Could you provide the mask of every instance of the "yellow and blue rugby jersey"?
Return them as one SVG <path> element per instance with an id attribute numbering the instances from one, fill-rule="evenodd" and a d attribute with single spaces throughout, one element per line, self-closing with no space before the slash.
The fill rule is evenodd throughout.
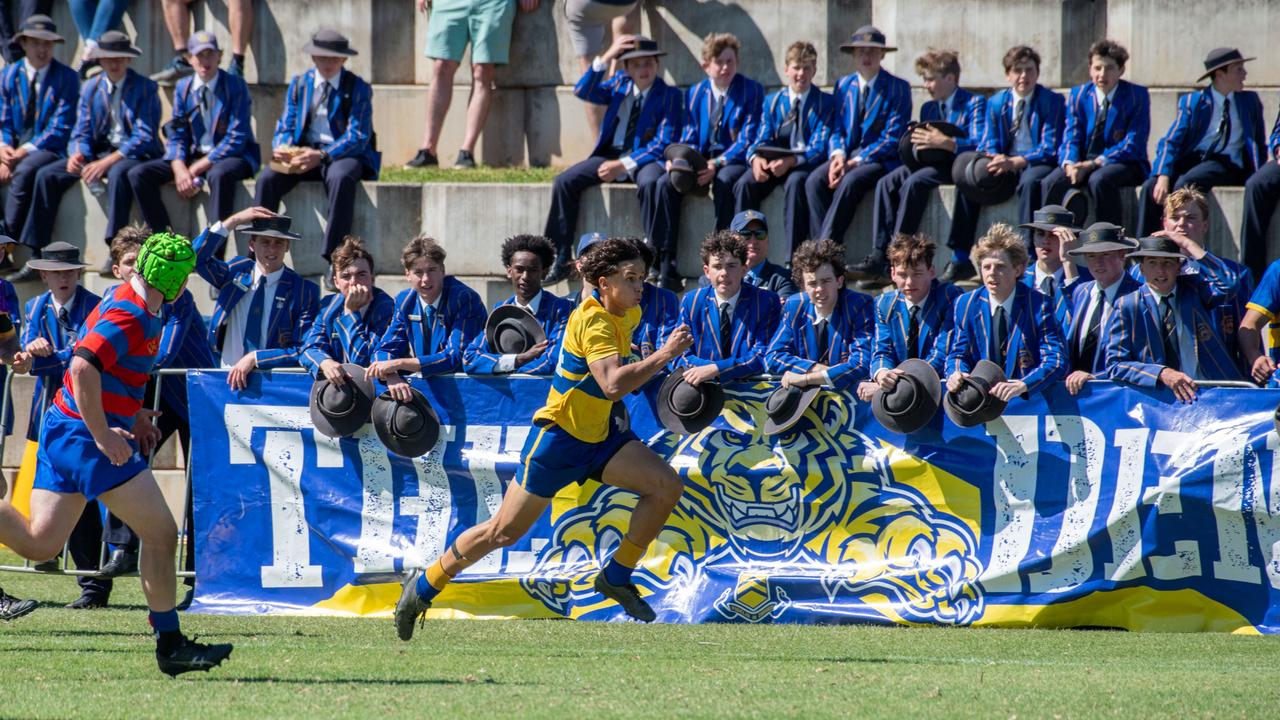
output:
<path id="1" fill-rule="evenodd" d="M 555 373 L 545 406 L 535 413 L 534 419 L 551 421 L 576 438 L 585 442 L 601 442 L 608 436 L 610 415 L 612 404 L 589 371 L 589 363 L 615 355 L 625 359 L 631 354 L 631 334 L 639 323 L 642 313 L 639 307 L 629 308 L 622 317 L 610 314 L 594 295 L 573 310 L 567 323 Z"/>

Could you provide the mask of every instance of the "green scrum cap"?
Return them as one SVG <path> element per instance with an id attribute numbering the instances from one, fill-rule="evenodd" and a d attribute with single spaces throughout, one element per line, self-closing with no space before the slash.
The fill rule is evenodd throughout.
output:
<path id="1" fill-rule="evenodd" d="M 153 234 L 147 238 L 140 251 L 136 263 L 136 270 L 149 285 L 162 293 L 166 302 L 175 301 L 196 264 L 196 256 L 190 241 L 184 236 L 173 233 L 164 232 Z"/>

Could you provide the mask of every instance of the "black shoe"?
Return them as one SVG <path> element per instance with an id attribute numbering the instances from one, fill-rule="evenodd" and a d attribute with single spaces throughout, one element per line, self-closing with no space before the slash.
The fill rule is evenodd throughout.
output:
<path id="1" fill-rule="evenodd" d="M 66 609 L 84 610 L 99 609 L 107 607 L 108 603 L 108 598 L 96 594 L 84 593 L 76 600 L 66 605 Z"/>
<path id="2" fill-rule="evenodd" d="M 678 294 L 683 292 L 684 288 L 684 279 L 677 275 L 668 275 L 661 276 L 660 286 L 664 289 L 674 292 Z"/>
<path id="3" fill-rule="evenodd" d="M 947 283 L 954 283 L 975 278 L 978 273 L 970 261 L 961 261 L 951 260 L 945 267 L 940 280 Z"/>
<path id="4" fill-rule="evenodd" d="M 179 80 L 194 74 L 194 69 L 186 59 L 181 56 L 174 56 L 168 64 L 161 70 L 151 75 L 150 79 L 162 86 L 172 86 Z"/>
<path id="5" fill-rule="evenodd" d="M 40 279 L 38 270 L 25 265 L 24 267 L 10 274 L 5 276 L 5 280 L 14 284 L 37 281 Z"/>
<path id="6" fill-rule="evenodd" d="M 474 169 L 477 164 L 472 153 L 465 150 L 459 150 L 458 155 L 455 161 L 455 168 L 468 169 Z"/>
<path id="7" fill-rule="evenodd" d="M 887 263 L 883 253 L 872 253 L 859 262 L 851 264 L 847 266 L 847 272 L 855 277 L 863 277 L 868 278 L 881 277 L 887 275 Z"/>
<path id="8" fill-rule="evenodd" d="M 322 281 L 324 289 L 330 292 L 337 292 L 337 288 L 334 279 L 334 274 L 332 265 L 329 265 L 322 277 Z"/>
<path id="9" fill-rule="evenodd" d="M 190 609 L 194 598 L 194 587 L 188 587 L 182 600 L 175 606 L 175 610 L 184 612 Z"/>
<path id="10" fill-rule="evenodd" d="M 97 59 L 81 61 L 76 70 L 81 80 L 87 80 L 91 75 L 95 74 L 95 70 L 100 72 L 100 64 Z"/>
<path id="11" fill-rule="evenodd" d="M 435 154 L 429 151 L 425 148 L 420 148 L 415 156 L 404 165 L 408 168 L 418 168 L 432 166 L 438 166 L 438 159 Z"/>
<path id="12" fill-rule="evenodd" d="M 35 610 L 38 606 L 38 602 L 33 600 L 22 600 L 8 595 L 0 591 L 0 620 L 5 621 L 13 620 L 24 616 Z"/>
<path id="13" fill-rule="evenodd" d="M 648 272 L 645 281 L 646 282 L 655 286 L 660 284 L 661 280 L 661 276 L 656 268 L 651 268 Z"/>
<path id="14" fill-rule="evenodd" d="M 163 654 L 157 649 L 156 657 L 160 671 L 172 677 L 191 671 L 207 671 L 218 666 L 229 657 L 233 649 L 233 644 L 204 644 L 182 636 L 180 645 L 169 653 Z"/>
<path id="15" fill-rule="evenodd" d="M 112 270 L 113 264 L 112 257 L 108 254 L 98 272 L 100 276 L 108 278 L 115 277 Z"/>
<path id="16" fill-rule="evenodd" d="M 423 571 L 419 569 L 411 572 L 402 584 L 402 593 L 395 607 L 394 620 L 397 635 L 401 641 L 408 641 L 412 639 L 414 632 L 414 626 L 425 614 L 432 604 L 419 598 L 417 590 L 417 580 L 423 575 Z"/>
<path id="17" fill-rule="evenodd" d="M 55 557 L 55 558 L 32 565 L 32 569 L 38 572 L 57 572 L 61 570 L 60 556 Z"/>
<path id="18" fill-rule="evenodd" d="M 567 280 L 572 276 L 574 269 L 574 265 L 566 260 L 557 260 L 553 265 L 544 280 L 544 285 L 553 285 L 562 281 Z"/>
<path id="19" fill-rule="evenodd" d="M 888 277 L 879 276 L 877 277 L 869 277 L 856 281 L 855 288 L 861 291 L 877 291 L 891 284 L 892 281 Z"/>
<path id="20" fill-rule="evenodd" d="M 610 599 L 618 603 L 629 616 L 642 622 L 653 622 L 656 618 L 656 613 L 647 602 L 640 597 L 637 587 L 631 583 L 623 585 L 614 585 L 608 582 L 603 573 L 596 576 L 594 583 L 595 590 Z"/>
<path id="21" fill-rule="evenodd" d="M 99 576 L 106 578 L 113 578 L 137 571 L 138 567 L 138 556 L 136 551 L 120 548 L 112 552 L 107 562 L 99 569 Z"/>

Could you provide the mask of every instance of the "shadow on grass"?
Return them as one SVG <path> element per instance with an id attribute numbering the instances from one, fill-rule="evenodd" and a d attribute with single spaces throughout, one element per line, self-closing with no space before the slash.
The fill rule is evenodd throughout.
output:
<path id="1" fill-rule="evenodd" d="M 135 655 L 139 653 L 138 649 L 127 648 L 54 648 L 38 646 L 6 646 L 0 647 L 5 653 L 41 653 L 58 654 L 83 653 L 88 654 L 107 653 Z"/>
<path id="2" fill-rule="evenodd" d="M 301 685 L 357 685 L 380 686 L 456 686 L 469 685 L 483 686 L 496 685 L 536 685 L 537 683 L 519 682 L 500 682 L 491 678 L 469 680 L 461 679 L 447 679 L 439 678 L 418 680 L 401 678 L 384 679 L 372 678 L 285 678 L 263 677 L 232 677 L 210 676 L 207 681 L 225 683 L 247 683 Z"/>

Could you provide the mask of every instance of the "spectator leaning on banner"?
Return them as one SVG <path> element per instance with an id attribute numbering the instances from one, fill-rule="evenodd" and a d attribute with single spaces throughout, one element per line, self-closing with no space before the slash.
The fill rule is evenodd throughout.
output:
<path id="1" fill-rule="evenodd" d="M 326 261 L 352 230 L 357 187 L 360 180 L 375 180 L 378 175 L 381 159 L 372 125 L 371 87 L 365 80 L 344 68 L 348 58 L 357 55 L 346 37 L 332 30 L 319 30 L 302 50 L 312 56 L 314 67 L 292 78 L 286 93 L 284 110 L 275 127 L 271 166 L 263 170 L 258 179 L 255 191 L 255 204 L 276 212 L 283 197 L 301 182 L 323 182 L 328 203 L 322 256 Z M 331 284 L 332 272 L 325 273 L 325 285 Z"/>
<path id="2" fill-rule="evenodd" d="M 683 127 L 683 100 L 681 91 L 665 84 L 660 76 L 659 56 L 665 55 L 654 41 L 640 36 L 622 36 L 617 39 L 603 57 L 597 58 L 575 87 L 575 96 L 592 103 L 607 106 L 600 134 L 591 156 L 557 175 L 553 183 L 551 204 L 544 234 L 556 246 L 556 260 L 545 281 L 550 285 L 567 278 L 571 271 L 571 244 L 578 218 L 580 195 L 586 189 L 604 183 L 630 180 L 640 187 L 655 181 L 665 171 L 661 161 L 663 153 Z M 655 211 L 650 202 L 651 196 L 640 193 L 641 217 L 651 217 Z M 615 59 L 621 61 L 623 69 L 611 78 L 604 78 L 608 63 Z M 673 266 L 674 258 L 659 257 L 658 266 Z"/>
<path id="3" fill-rule="evenodd" d="M 934 264 L 935 242 L 922 235 L 899 235 L 888 246 L 887 256 L 895 289 L 882 293 L 875 301 L 875 332 L 870 371 L 871 380 L 858 385 L 858 397 L 869 402 L 877 389 L 892 390 L 902 373 L 895 368 L 908 359 L 917 358 L 925 360 L 941 378 L 944 373 L 948 348 L 954 325 L 952 313 L 961 291 L 953 285 L 941 282 L 935 277 Z"/>
<path id="4" fill-rule="evenodd" d="M 291 220 L 260 207 L 240 211 L 204 230 L 193 243 L 197 257 L 196 272 L 218 292 L 209 328 L 209 343 L 222 368 L 229 369 L 228 384 L 234 391 L 247 388 L 250 371 L 298 366 L 305 335 L 314 322 L 318 309 L 320 290 L 316 284 L 303 278 L 284 263 L 292 243 L 302 238 L 289 230 Z M 248 245 L 252 257 L 238 256 L 229 261 L 220 260 L 222 245 L 236 229 L 250 237 Z"/>
<path id="5" fill-rule="evenodd" d="M 810 241 L 801 244 L 793 258 L 793 273 L 803 290 L 786 301 L 778 328 L 767 349 L 765 364 L 769 373 L 781 376 L 782 385 L 788 387 L 826 386 L 838 390 L 843 390 L 868 377 L 874 322 L 873 302 L 870 297 L 844 287 L 844 248 L 829 240 Z"/>
<path id="6" fill-rule="evenodd" d="M 501 255 L 506 274 L 512 285 L 514 294 L 494 307 L 515 306 L 525 311 L 534 318 L 543 331 L 546 339 L 519 353 L 500 353 L 490 346 L 485 332 L 478 333 L 465 352 L 464 369 L 468 374 L 503 374 L 517 371 L 524 374 L 547 375 L 554 373 L 559 347 L 567 320 L 574 307 L 573 303 L 544 289 L 542 280 L 546 270 L 554 260 L 554 248 L 546 238 L 529 235 L 517 235 L 506 240 L 502 246 Z"/>
<path id="7" fill-rule="evenodd" d="M 28 217 L 20 241 L 33 251 L 45 247 L 52 238 L 54 222 L 63 194 L 78 182 L 82 182 L 95 194 L 106 194 L 108 201 L 108 219 L 103 240 L 108 244 L 118 231 L 128 223 L 133 194 L 127 179 L 127 172 L 138 164 L 161 155 L 163 150 L 157 135 L 161 112 L 158 89 L 155 83 L 130 69 L 130 62 L 142 54 L 122 32 L 110 31 L 102 35 L 91 55 L 102 64 L 104 72 L 85 82 L 81 90 L 68 161 L 45 165 L 36 174 L 35 189 Z M 35 274 L 25 268 L 16 275 L 17 280 L 31 280 Z M 109 277 L 112 264 L 108 255 L 99 273 Z"/>
<path id="8" fill-rule="evenodd" d="M 787 49 L 784 68 L 787 86 L 765 98 L 759 129 L 746 154 L 751 172 L 744 173 L 734 186 L 735 206 L 739 213 L 748 210 L 758 210 L 766 197 L 780 185 L 784 188 L 784 217 L 783 228 L 788 258 L 810 234 L 808 202 L 804 190 L 807 177 L 826 157 L 828 139 L 835 109 L 835 97 L 813 84 L 818 58 L 817 49 L 809 42 L 795 42 Z"/>
<path id="9" fill-rule="evenodd" d="M 776 293 L 744 283 L 746 252 L 745 244 L 731 231 L 719 231 L 708 236 L 701 245 L 702 270 L 711 283 L 685 295 L 681 302 L 680 323 L 688 326 L 693 336 L 693 346 L 680 357 L 672 367 L 691 366 L 683 377 L 693 387 L 708 379 L 723 382 L 763 373 L 765 353 L 779 323 L 781 304 Z"/>
<path id="10" fill-rule="evenodd" d="M 24 22 L 15 39 L 26 50 L 24 59 L 9 64 L 0 74 L 0 184 L 8 184 L 0 234 L 20 238 L 30 208 L 37 174 L 44 166 L 65 162 L 80 91 L 79 80 L 74 71 L 53 58 L 54 44 L 64 42 L 52 21 L 46 15 L 33 15 Z M 19 265 L 29 256 L 29 250 L 23 246 L 24 255 L 13 259 Z"/>
<path id="11" fill-rule="evenodd" d="M 153 228 L 168 228 L 172 225 L 161 197 L 161 188 L 172 181 L 180 197 L 191 200 L 206 186 L 209 192 L 208 217 L 229 217 L 233 212 L 237 186 L 256 173 L 260 164 L 260 150 L 251 126 L 251 100 L 248 87 L 242 79 L 218 68 L 222 53 L 216 37 L 211 32 L 201 31 L 189 36 L 187 51 L 197 74 L 179 81 L 174 94 L 172 120 L 166 124 L 167 141 L 164 157 L 137 165 L 129 171 L 128 178 L 145 222 Z"/>
<path id="12" fill-rule="evenodd" d="M 1008 380 L 992 386 L 990 393 L 1004 401 L 1029 393 L 1043 391 L 1064 375 L 1066 364 L 1060 327 L 1054 316 L 1050 299 L 1019 281 L 1025 272 L 1028 259 L 1025 242 L 1013 228 L 1001 223 L 992 226 L 976 246 L 974 256 L 984 286 L 958 297 L 954 312 L 954 329 L 946 365 L 948 391 L 956 392 L 962 381 L 980 360 L 989 360 L 1000 366 Z"/>
<path id="13" fill-rule="evenodd" d="M 1108 340 L 1106 352 L 1109 379 L 1144 387 L 1168 387 L 1180 402 L 1194 402 L 1197 393 L 1196 380 L 1242 380 L 1234 359 L 1225 346 L 1211 312 L 1214 307 L 1230 301 L 1236 290 L 1236 274 L 1197 242 L 1184 234 L 1165 232 L 1160 235 L 1140 239 L 1138 249 L 1129 253 L 1128 257 L 1139 262 L 1145 281 L 1142 287 L 1118 300 L 1104 333 Z M 1190 257 L 1201 266 L 1197 274 L 1182 274 L 1182 265 Z"/>
<path id="14" fill-rule="evenodd" d="M 1197 81 L 1210 79 L 1211 83 L 1207 88 L 1181 96 L 1173 124 L 1158 143 L 1154 163 L 1139 199 L 1138 234 L 1147 235 L 1158 229 L 1166 198 L 1172 190 L 1193 186 L 1205 193 L 1220 185 L 1243 185 L 1249 176 L 1266 161 L 1262 104 L 1256 92 L 1244 90 L 1247 59 L 1235 48 L 1218 48 L 1209 52 L 1204 62 L 1205 72 Z"/>
<path id="15" fill-rule="evenodd" d="M 1073 260 L 1083 260 L 1092 276 L 1092 280 L 1083 280 L 1073 285 L 1070 291 L 1071 321 L 1063 336 L 1067 346 L 1068 372 L 1065 383 L 1070 394 L 1077 394 L 1087 381 L 1106 376 L 1106 337 L 1103 332 L 1119 298 L 1139 289 L 1141 283 L 1125 272 L 1126 255 L 1136 247 L 1136 241 L 1124 236 L 1123 228 L 1107 223 L 1095 223 L 1081 233 L 1080 244 L 1068 251 Z"/>
<path id="16" fill-rule="evenodd" d="M 1151 169 L 1146 155 L 1150 124 L 1150 100 L 1147 88 L 1122 80 L 1129 54 L 1127 50 L 1113 40 L 1099 40 L 1089 50 L 1089 83 L 1072 88 L 1067 105 L 1065 128 L 1058 154 L 1060 165 L 1042 181 L 1042 195 L 1046 203 L 1061 203 L 1071 187 L 1086 188 L 1093 201 L 1094 215 L 1097 221 L 1119 225 L 1122 221 L 1122 196 L 1129 188 L 1141 184 Z"/>
<path id="17" fill-rule="evenodd" d="M 333 282 L 339 291 L 323 299 L 316 321 L 305 334 L 300 364 L 315 378 L 323 376 L 336 385 L 344 384 L 346 376 L 342 364 L 368 365 L 394 314 L 395 304 L 390 295 L 375 286 L 374 259 L 360 239 L 349 235 L 332 256 Z"/>
<path id="18" fill-rule="evenodd" d="M 409 287 L 396 297 L 394 316 L 379 343 L 367 372 L 371 378 L 382 380 L 395 399 L 407 402 L 411 397 L 411 388 L 404 378 L 407 373 L 422 376 L 462 372 L 465 349 L 483 329 L 486 317 L 482 301 L 477 293 L 455 278 L 446 274 L 445 264 L 446 252 L 434 239 L 421 234 L 409 242 L 402 251 L 401 260 Z"/>

